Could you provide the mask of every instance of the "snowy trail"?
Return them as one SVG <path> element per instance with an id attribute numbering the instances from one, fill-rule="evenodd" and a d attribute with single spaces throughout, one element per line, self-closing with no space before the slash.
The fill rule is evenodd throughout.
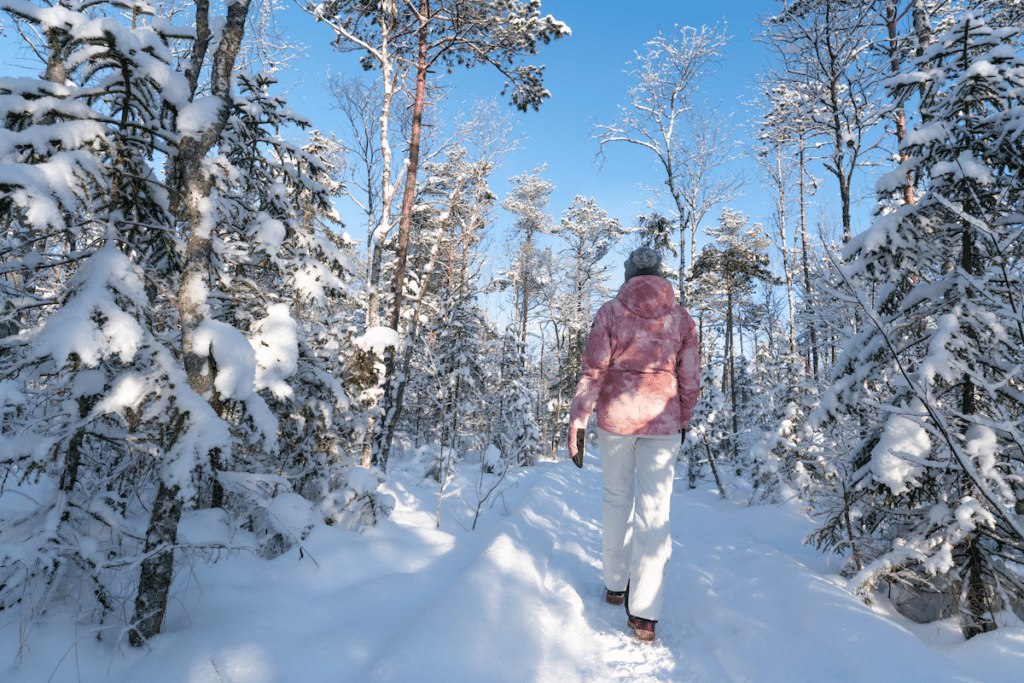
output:
<path id="1" fill-rule="evenodd" d="M 713 492 L 678 491 L 673 501 L 674 558 L 670 564 L 666 609 L 659 626 L 659 642 L 650 647 L 631 640 L 622 608 L 604 604 L 600 568 L 600 473 L 597 459 L 591 456 L 582 472 L 566 465 L 548 466 L 512 514 L 495 524 L 465 572 L 450 583 L 366 672 L 371 680 L 394 681 L 704 681 L 716 683 L 818 681 L 974 681 L 910 632 L 846 592 L 839 577 L 829 577 L 824 556 L 798 543 L 811 521 L 790 510 L 770 507 L 747 508 L 718 500 Z M 1024 637 L 1017 630 L 1018 664 L 1024 662 Z M 774 546 L 788 543 L 789 555 Z"/>
<path id="2" fill-rule="evenodd" d="M 702 683 L 991 682 L 1013 680 L 1024 666 L 1024 627 L 1006 628 L 965 643 L 952 635 L 950 625 L 914 626 L 850 595 L 823 555 L 799 543 L 812 523 L 790 507 L 752 507 L 722 500 L 711 490 L 689 491 L 679 479 L 672 509 L 674 545 L 664 611 L 653 646 L 632 641 L 622 608 L 604 604 L 601 569 L 600 514 L 601 475 L 597 458 L 589 453 L 583 471 L 566 462 L 540 465 L 510 475 L 508 489 L 471 532 L 472 510 L 454 495 L 444 500 L 441 529 L 435 528 L 437 484 L 422 478 L 422 467 L 394 468 L 389 489 L 399 501 L 392 519 L 361 534 L 322 526 L 303 543 L 303 559 L 297 548 L 270 562 L 242 555 L 182 572 L 164 633 L 144 652 L 114 646 L 57 619 L 38 627 L 16 667 L 17 625 L 0 623 L 0 680 L 10 683 L 132 681 L 151 683 L 344 683 L 613 682 Z M 460 495 L 472 499 L 469 465 Z"/>
<path id="3" fill-rule="evenodd" d="M 623 609 L 604 604 L 600 568 L 600 473 L 597 459 L 591 456 L 582 472 L 566 465 L 546 466 L 507 517 L 492 519 L 490 527 L 474 532 L 484 537 L 461 573 L 447 577 L 444 588 L 413 613 L 393 639 L 361 668 L 338 680 L 411 681 L 706 681 L 710 683 L 892 680 L 973 681 L 913 635 L 847 593 L 838 577 L 828 578 L 825 558 L 798 543 L 811 522 L 788 509 L 748 508 L 719 501 L 713 492 L 678 491 L 673 502 L 674 556 L 669 569 L 669 591 L 656 645 L 636 644 L 629 635 Z M 797 541 L 792 556 L 777 549 L 774 544 Z"/>

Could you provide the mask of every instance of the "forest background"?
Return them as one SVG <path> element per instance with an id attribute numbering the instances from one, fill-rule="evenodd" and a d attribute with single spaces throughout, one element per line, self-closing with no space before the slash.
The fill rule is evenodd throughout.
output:
<path id="1" fill-rule="evenodd" d="M 706 476 L 757 504 L 799 497 L 822 523 L 810 539 L 825 551 L 842 553 L 858 591 L 886 583 L 908 591 L 916 618 L 958 612 L 967 638 L 990 629 L 1021 608 L 1024 498 L 1021 399 L 1024 310 L 1021 281 L 1022 3 L 979 0 L 801 0 L 762 8 L 739 2 L 724 17 L 675 12 L 671 3 L 641 4 L 626 21 L 600 3 L 346 1 L 286 7 L 243 0 L 224 6 L 4 1 L 5 58 L 0 261 L 0 466 L 3 470 L 1 607 L 29 622 L 71 596 L 102 621 L 125 614 L 122 636 L 138 645 L 159 631 L 176 560 L 197 549 L 177 537 L 180 524 L 245 530 L 265 558 L 287 550 L 310 524 L 371 525 L 394 505 L 379 490 L 391 461 L 428 450 L 440 497 L 462 463 L 497 474 L 558 456 L 591 313 L 616 289 L 624 254 L 645 242 L 663 250 L 681 301 L 699 322 L 704 376 L 702 399 L 682 452 L 691 484 Z"/>

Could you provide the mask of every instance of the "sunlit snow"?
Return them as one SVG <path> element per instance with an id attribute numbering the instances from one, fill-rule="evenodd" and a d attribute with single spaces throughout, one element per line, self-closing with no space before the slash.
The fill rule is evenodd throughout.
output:
<path id="1" fill-rule="evenodd" d="M 204 547 L 182 558 L 163 632 L 141 651 L 116 643 L 120 627 L 58 618 L 45 620 L 28 635 L 19 658 L 17 621 L 5 622 L 0 651 L 4 683 L 139 681 L 150 683 L 290 683 L 296 681 L 409 683 L 554 682 L 848 683 L 857 682 L 1003 683 L 1015 679 L 1024 665 L 1024 626 L 1014 622 L 965 642 L 954 618 L 919 626 L 896 613 L 884 595 L 874 596 L 871 606 L 852 594 L 838 571 L 839 561 L 801 544 L 814 522 L 795 503 L 757 507 L 722 499 L 714 488 L 687 489 L 682 468 L 672 498 L 673 557 L 669 564 L 666 602 L 655 645 L 633 642 L 623 609 L 604 603 L 601 570 L 599 458 L 591 450 L 581 471 L 564 461 L 513 471 L 500 483 L 474 531 L 468 530 L 478 501 L 477 478 L 488 485 L 495 480 L 467 463 L 446 491 L 437 528 L 438 486 L 423 475 L 429 456 L 393 462 L 384 491 L 397 502 L 392 517 L 361 532 L 311 522 L 309 506 L 292 493 L 271 507 L 280 529 L 303 539 L 284 555 L 269 561 L 230 548 L 244 547 L 245 536 L 217 511 L 186 513 L 179 533 Z M 379 480 L 369 475 L 362 484 L 374 487 Z"/>

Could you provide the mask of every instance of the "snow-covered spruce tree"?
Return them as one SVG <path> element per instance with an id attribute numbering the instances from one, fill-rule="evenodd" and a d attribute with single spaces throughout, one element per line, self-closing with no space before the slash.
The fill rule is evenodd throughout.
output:
<path id="1" fill-rule="evenodd" d="M 86 611 L 95 608 L 100 622 L 109 612 L 125 610 L 133 581 L 122 576 L 168 549 L 146 541 L 145 518 L 159 480 L 189 496 L 209 452 L 227 448 L 229 435 L 207 404 L 190 390 L 183 370 L 167 343 L 176 319 L 165 297 L 176 270 L 173 222 L 165 187 L 148 163 L 155 152 L 167 153 L 176 139 L 173 115 L 187 104 L 188 83 L 171 69 L 168 45 L 175 31 L 158 19 L 143 27 L 127 27 L 104 13 L 116 10 L 93 5 L 88 15 L 69 3 L 45 8 L 13 0 L 2 7 L 46 36 L 50 50 L 45 78 L 3 79 L 0 209 L 2 216 L 3 307 L 22 334 L 6 337 L 0 357 L 0 406 L 4 424 L 0 462 L 5 486 L 33 486 L 35 504 L 2 521 L 3 548 L 0 609 L 20 604 L 24 620 L 36 617 L 55 599 L 76 598 Z M 138 614 L 157 628 L 163 609 Z"/>
<path id="2" fill-rule="evenodd" d="M 349 361 L 353 355 L 353 309 L 345 281 L 352 269 L 344 250 L 344 240 L 332 232 L 338 221 L 329 202 L 329 169 L 324 158 L 330 151 L 321 137 L 303 148 L 282 138 L 282 129 L 289 125 L 302 128 L 309 123 L 287 108 L 283 98 L 268 94 L 276 80 L 266 74 L 242 73 L 237 75 L 239 91 L 218 148 L 223 174 L 215 177 L 221 205 L 214 231 L 213 265 L 215 277 L 210 296 L 211 317 L 244 333 L 254 352 L 254 385 L 246 395 L 224 396 L 215 391 L 215 406 L 236 433 L 233 452 L 222 456 L 217 467 L 228 472 L 237 503 L 231 509 L 250 517 L 249 525 L 262 538 L 273 539 L 278 551 L 295 541 L 262 510 L 270 499 L 299 495 L 316 504 L 331 496 L 330 519 L 345 510 L 333 488 L 344 487 L 353 456 L 345 445 L 351 435 L 354 405 L 344 385 L 350 382 Z M 220 481 L 214 479 L 209 503 L 216 508 L 224 504 Z M 269 489 L 264 485 L 270 475 L 281 478 Z"/>
<path id="3" fill-rule="evenodd" d="M 267 94 L 272 78 L 233 74 L 230 52 L 239 39 L 245 4 L 232 5 L 226 33 L 213 54 L 214 97 L 195 98 L 206 46 L 196 46 L 184 77 L 171 69 L 167 42 L 191 34 L 154 18 L 148 28 L 131 29 L 93 8 L 89 17 L 65 7 L 47 10 L 24 3 L 11 6 L 22 19 L 39 25 L 53 47 L 45 81 L 9 78 L 4 161 L 14 182 L 4 185 L 4 267 L 18 273 L 3 290 L 12 327 L 26 330 L 3 352 L 4 400 L 5 438 L 18 439 L 20 449 L 35 440 L 34 459 L 50 447 L 50 463 L 34 468 L 17 449 L 5 466 L 16 479 L 28 472 L 62 493 L 70 512 L 51 515 L 102 556 L 106 546 L 116 547 L 100 563 L 58 546 L 67 531 L 56 535 L 62 572 L 86 571 L 102 609 L 119 608 L 129 597 L 108 589 L 111 582 L 130 591 L 143 553 L 140 593 L 130 639 L 137 644 L 159 629 L 174 565 L 173 550 L 188 543 L 177 535 L 177 521 L 187 506 L 226 506 L 243 517 L 268 505 L 299 504 L 295 490 L 315 501 L 342 485 L 346 503 L 371 500 L 376 483 L 361 480 L 349 488 L 344 472 L 349 406 L 345 390 L 348 348 L 341 245 L 311 220 L 328 213 L 321 160 L 280 139 L 280 127 L 297 122 L 282 101 Z M 192 378 L 181 368 L 179 311 L 188 309 L 191 362 Z M 12 571 L 59 587 L 36 595 L 59 596 L 72 587 L 47 578 L 43 572 L 10 564 Z M 169 160 L 167 181 L 159 180 L 148 164 L 155 151 Z M 263 513 L 264 541 L 293 531 L 275 529 Z M 52 414 L 47 424 L 32 420 L 33 407 Z M 209 16 L 198 12 L 199 35 L 209 28 Z M 227 502 L 219 486 L 224 481 L 236 495 Z M 190 286 L 181 287 L 182 267 L 193 276 Z M 235 77 L 242 79 L 240 95 L 230 94 Z M 138 520 L 151 510 L 149 530 Z M 252 473 L 272 486 L 253 485 Z M 176 290 L 183 307 L 170 306 Z M 25 259 L 35 267 L 25 279 Z"/>
<path id="4" fill-rule="evenodd" d="M 735 384 L 735 394 L 730 387 L 730 400 L 733 406 L 733 415 L 735 416 L 734 459 L 730 464 L 737 477 L 752 469 L 752 463 L 750 463 L 748 450 L 754 437 L 755 421 L 761 417 L 761 406 L 753 406 L 754 391 L 750 369 L 750 361 L 741 349 L 732 363 L 732 380 Z M 737 331 L 742 341 L 744 331 L 741 326 Z"/>
<path id="5" fill-rule="evenodd" d="M 452 291 L 445 287 L 440 294 L 440 309 L 430 328 L 432 362 L 429 367 L 436 403 L 436 424 L 440 425 L 440 444 L 450 446 L 453 452 L 464 455 L 466 438 L 472 435 L 465 425 L 485 404 L 482 342 L 486 325 L 482 312 L 475 300 L 475 293 Z"/>
<path id="6" fill-rule="evenodd" d="M 810 509 L 822 493 L 830 493 L 830 471 L 821 453 L 820 436 L 807 427 L 807 418 L 817 406 L 820 393 L 817 382 L 803 373 L 803 363 L 793 363 L 788 341 L 781 327 L 781 321 L 776 319 L 774 336 L 759 344 L 751 364 L 751 401 L 746 415 L 740 419 L 750 432 L 745 436 L 744 459 L 753 490 L 750 502 L 778 502 L 798 496 Z"/>
<path id="7" fill-rule="evenodd" d="M 700 397 L 694 411 L 691 423 L 686 433 L 685 448 L 688 464 L 688 486 L 695 489 L 698 480 L 709 473 L 713 476 L 723 496 L 727 495 L 719 470 L 720 464 L 731 456 L 730 444 L 732 440 L 731 405 L 723 389 L 724 372 L 715 367 L 703 366 L 702 372 Z"/>
<path id="8" fill-rule="evenodd" d="M 965 9 L 972 12 L 976 16 L 981 18 L 992 27 L 1020 27 L 1024 19 L 1024 3 L 1020 0 L 961 0 Z M 1019 34 L 1011 39 L 1016 45 L 1020 46 L 1022 42 L 1022 36 Z"/>
<path id="9" fill-rule="evenodd" d="M 472 297 L 449 291 L 445 288 L 441 293 L 440 310 L 429 329 L 430 345 L 425 350 L 426 357 L 420 372 L 431 403 L 424 412 L 429 424 L 435 425 L 437 440 L 442 452 L 447 452 L 449 458 L 463 458 L 470 445 L 466 439 L 473 439 L 474 433 L 466 425 L 486 407 L 485 371 L 483 365 L 482 333 L 486 325 L 481 311 Z M 484 444 L 474 443 L 481 451 Z"/>
<path id="10" fill-rule="evenodd" d="M 1022 297 L 1021 246 L 1022 150 L 1020 133 L 1024 112 L 1024 61 L 1012 46 L 1017 28 L 995 29 L 968 13 L 924 51 L 913 71 L 889 82 L 898 100 L 920 92 L 925 120 L 903 140 L 908 160 L 878 181 L 882 198 L 898 193 L 910 172 L 926 185 L 919 202 L 878 216 L 870 229 L 849 243 L 842 273 L 862 301 L 867 319 L 864 330 L 847 344 L 832 387 L 818 415 L 819 421 L 854 421 L 865 435 L 849 455 L 846 488 L 853 500 L 851 514 L 830 517 L 825 528 L 853 527 L 849 532 L 869 539 L 876 553 L 852 582 L 862 591 L 881 580 L 931 586 L 953 593 L 967 638 L 997 627 L 997 612 L 1024 599 L 1024 537 L 1017 516 L 1024 511 L 1024 435 L 1021 430 L 1022 398 L 1020 369 L 1024 360 L 1024 301 Z"/>
<path id="11" fill-rule="evenodd" d="M 491 420 L 490 441 L 500 450 L 502 462 L 517 466 L 534 464 L 542 453 L 541 435 L 535 417 L 536 394 L 529 381 L 523 344 L 518 339 L 518 331 L 510 328 L 495 341 L 490 355 L 498 359 L 496 372 L 490 379 L 491 410 L 489 414 Z M 503 464 L 491 470 L 498 471 L 504 468 Z"/>
<path id="12" fill-rule="evenodd" d="M 441 427 L 440 443 L 451 447 L 452 451 L 462 458 L 470 447 L 481 451 L 487 445 L 480 442 L 481 422 L 479 417 L 487 404 L 484 361 L 484 346 L 488 325 L 473 293 L 446 292 L 442 296 L 442 307 L 431 328 L 434 384 L 441 412 L 438 416 Z"/>

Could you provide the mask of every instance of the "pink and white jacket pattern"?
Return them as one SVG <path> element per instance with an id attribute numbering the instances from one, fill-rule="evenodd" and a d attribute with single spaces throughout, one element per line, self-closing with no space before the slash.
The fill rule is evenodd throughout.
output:
<path id="1" fill-rule="evenodd" d="M 700 358 L 695 324 L 686 310 L 676 304 L 673 287 L 661 276 L 644 275 L 631 278 L 620 289 L 616 298 L 604 304 L 595 316 L 584 352 L 582 374 L 570 409 L 570 432 L 584 425 L 596 404 L 598 426 L 606 431 L 622 435 L 668 435 L 680 432 L 688 427 L 698 399 L 700 380 Z"/>

